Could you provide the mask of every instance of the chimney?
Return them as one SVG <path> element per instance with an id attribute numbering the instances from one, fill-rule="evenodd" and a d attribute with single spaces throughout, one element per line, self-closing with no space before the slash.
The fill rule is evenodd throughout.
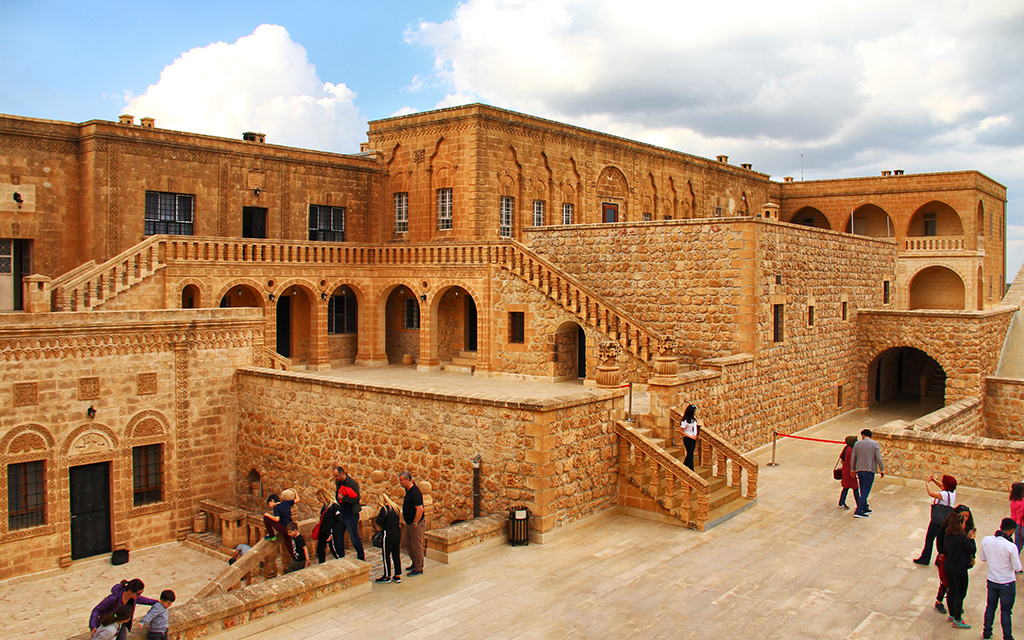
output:
<path id="1" fill-rule="evenodd" d="M 256 132 L 249 131 L 243 133 L 242 139 L 245 141 L 260 143 L 260 144 L 265 143 L 265 134 Z"/>
<path id="2" fill-rule="evenodd" d="M 750 163 L 744 163 L 740 166 L 744 169 L 748 170 L 752 170 L 752 164 Z"/>
<path id="3" fill-rule="evenodd" d="M 891 176 L 892 175 L 892 171 L 887 170 L 883 170 L 882 172 L 881 170 L 881 175 L 885 177 L 887 176 Z"/>
<path id="4" fill-rule="evenodd" d="M 723 163 L 728 163 L 728 156 L 726 155 L 719 155 L 715 157 L 717 157 L 717 161 Z"/>
<path id="5" fill-rule="evenodd" d="M 119 116 L 119 124 L 127 126 L 134 126 L 134 116 L 127 114 L 123 114 Z"/>
<path id="6" fill-rule="evenodd" d="M 899 176 L 904 175 L 904 170 L 900 169 L 896 169 L 895 171 L 894 169 L 894 175 L 895 175 Z"/>
<path id="7" fill-rule="evenodd" d="M 794 181 L 794 178 L 790 176 L 786 176 L 785 178 L 784 176 L 784 182 L 789 183 Z"/>
<path id="8" fill-rule="evenodd" d="M 149 128 L 151 129 L 155 127 L 155 119 L 151 117 L 144 117 L 140 119 L 140 125 L 145 128 Z"/>

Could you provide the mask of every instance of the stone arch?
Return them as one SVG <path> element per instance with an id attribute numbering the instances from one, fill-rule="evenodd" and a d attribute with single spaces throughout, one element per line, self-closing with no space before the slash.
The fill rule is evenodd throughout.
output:
<path id="1" fill-rule="evenodd" d="M 603 202 L 618 205 L 619 211 L 618 220 L 625 220 L 630 219 L 627 209 L 628 199 L 630 189 L 625 173 L 619 168 L 613 165 L 609 165 L 602 169 L 596 181 L 596 191 L 597 201 L 594 208 L 599 211 Z M 583 216 L 580 217 L 583 222 Z"/>
<path id="2" fill-rule="evenodd" d="M 72 431 L 63 442 L 60 453 L 62 461 L 75 460 L 76 464 L 83 464 L 114 459 L 115 455 L 120 449 L 120 440 L 110 427 L 101 423 L 92 422 L 81 425 Z M 87 438 L 91 435 L 95 435 L 99 438 Z"/>
<path id="3" fill-rule="evenodd" d="M 956 210 L 948 204 L 938 200 L 933 200 L 919 207 L 910 218 L 905 231 L 907 237 L 946 236 L 962 236 L 964 233 L 962 219 Z M 928 218 L 927 214 L 934 214 L 934 228 L 925 222 Z"/>
<path id="4" fill-rule="evenodd" d="M 406 354 L 410 355 L 415 363 L 421 359 L 420 334 L 424 313 L 424 305 L 418 296 L 428 293 L 421 285 L 402 279 L 395 279 L 382 283 L 376 298 L 375 314 L 384 338 L 384 349 L 388 364 L 400 364 Z M 405 304 L 410 297 L 415 301 L 416 320 L 420 323 L 415 329 L 407 328 L 405 322 Z"/>
<path id="5" fill-rule="evenodd" d="M 878 351 L 868 364 L 866 375 L 867 381 L 868 405 L 894 400 L 902 396 L 916 402 L 935 402 L 945 405 L 945 390 L 948 371 L 941 362 L 919 346 L 898 345 L 884 347 Z"/>
<path id="6" fill-rule="evenodd" d="M 153 410 L 147 410 L 138 413 L 129 420 L 125 429 L 125 437 L 128 441 L 156 437 L 168 438 L 170 432 L 170 425 L 166 417 L 163 413 Z"/>
<path id="7" fill-rule="evenodd" d="M 8 517 L 0 518 L 0 541 L 21 536 L 36 535 L 54 532 L 59 492 L 57 486 L 59 471 L 56 461 L 55 439 L 48 429 L 39 424 L 30 423 L 12 427 L 0 440 L 0 485 L 8 487 L 8 465 L 44 461 L 45 501 L 40 505 L 43 511 L 41 524 L 28 524 L 10 533 Z M 0 511 L 6 514 L 10 514 L 8 490 L 0 491 Z"/>
<path id="8" fill-rule="evenodd" d="M 979 265 L 977 273 L 977 287 L 976 298 L 977 310 L 984 310 L 984 273 L 983 266 Z"/>
<path id="9" fill-rule="evenodd" d="M 428 341 L 429 357 L 431 361 L 451 361 L 458 356 L 460 351 L 476 351 L 478 336 L 477 300 L 483 299 L 473 287 L 462 282 L 442 281 L 429 292 L 426 303 L 430 319 Z"/>
<path id="10" fill-rule="evenodd" d="M 557 204 L 557 210 L 551 214 L 555 220 L 555 224 L 565 224 L 564 216 L 565 210 L 563 205 L 567 204 L 571 205 L 571 219 L 570 224 L 584 223 L 583 214 L 577 205 L 577 190 L 573 181 L 567 179 L 562 181 L 559 186 L 562 201 Z"/>
<path id="11" fill-rule="evenodd" d="M 325 289 L 328 305 L 326 330 L 328 346 L 328 356 L 331 361 L 355 362 L 370 346 L 364 342 L 370 334 L 366 331 L 372 320 L 366 312 L 368 308 L 363 288 L 346 279 L 340 279 L 326 284 Z M 334 317 L 334 326 L 332 326 L 331 306 L 333 297 L 352 298 L 352 302 L 345 302 L 345 308 L 338 308 L 339 303 L 335 302 Z M 354 315 L 354 327 L 350 326 L 349 314 Z M 350 304 L 354 304 L 354 309 L 349 308 Z M 354 328 L 354 332 L 347 331 L 350 328 Z M 339 313 L 345 317 L 339 319 Z"/>
<path id="12" fill-rule="evenodd" d="M 294 362 L 316 365 L 320 364 L 317 348 L 321 339 L 321 328 L 325 322 L 326 308 L 319 295 L 318 284 L 305 278 L 293 278 L 277 285 L 272 293 L 275 297 L 273 319 L 274 334 L 272 343 L 279 354 L 287 356 Z M 287 314 L 287 336 L 282 333 L 284 327 L 278 327 Z M 281 352 L 287 350 L 287 355 Z"/>
<path id="13" fill-rule="evenodd" d="M 944 265 L 931 265 L 922 268 L 911 275 L 910 283 L 908 287 L 908 309 L 942 309 L 965 310 L 965 278 L 954 268 Z"/>
<path id="14" fill-rule="evenodd" d="M 24 455 L 34 455 L 38 451 L 49 454 L 54 451 L 55 440 L 51 433 L 44 426 L 34 423 L 29 423 L 11 428 L 0 440 L 0 455 L 6 460 L 17 458 Z"/>
<path id="15" fill-rule="evenodd" d="M 846 233 L 851 233 L 873 237 L 890 238 L 895 236 L 895 227 L 891 217 L 885 209 L 873 203 L 866 203 L 858 207 L 846 218 L 844 228 Z"/>
<path id="16" fill-rule="evenodd" d="M 179 282 L 176 288 L 178 308 L 184 309 L 189 308 L 202 308 L 204 301 L 208 300 L 208 296 L 207 285 L 201 280 L 194 278 L 187 278 Z M 193 304 L 190 306 L 186 306 L 190 299 Z"/>
<path id="17" fill-rule="evenodd" d="M 262 309 L 266 314 L 267 308 L 267 300 L 262 293 L 263 287 L 260 283 L 250 278 L 237 278 L 230 281 L 219 289 L 217 299 L 221 308 L 249 307 Z"/>
<path id="18" fill-rule="evenodd" d="M 983 236 L 985 228 L 985 217 L 984 204 L 982 200 L 979 200 L 977 208 L 976 225 L 976 236 Z"/>
<path id="19" fill-rule="evenodd" d="M 794 212 L 788 221 L 790 223 L 819 228 L 832 229 L 831 223 L 826 215 L 818 209 L 812 206 L 805 206 Z"/>
<path id="20" fill-rule="evenodd" d="M 586 330 L 577 320 L 564 320 L 557 325 L 549 337 L 549 374 L 554 381 L 573 380 L 587 377 L 594 365 L 588 360 Z"/>

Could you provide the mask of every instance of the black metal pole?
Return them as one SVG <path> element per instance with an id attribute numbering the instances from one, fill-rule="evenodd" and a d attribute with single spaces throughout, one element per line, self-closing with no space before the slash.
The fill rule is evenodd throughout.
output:
<path id="1" fill-rule="evenodd" d="M 473 502 L 474 518 L 481 517 L 481 456 L 479 453 L 473 460 L 473 471 L 474 475 L 473 490 Z"/>

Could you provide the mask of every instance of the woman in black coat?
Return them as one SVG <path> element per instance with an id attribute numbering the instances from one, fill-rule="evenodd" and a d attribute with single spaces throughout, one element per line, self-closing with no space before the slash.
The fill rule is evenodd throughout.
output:
<path id="1" fill-rule="evenodd" d="M 380 508 L 375 520 L 378 528 L 384 531 L 382 550 L 384 569 L 384 575 L 374 581 L 380 583 L 391 582 L 400 583 L 402 570 L 400 552 L 401 534 L 399 508 L 395 502 L 382 491 L 377 497 L 377 503 Z"/>
<path id="2" fill-rule="evenodd" d="M 968 588 L 968 570 L 973 566 L 976 552 L 975 534 L 977 530 L 967 528 L 970 512 L 954 512 L 949 519 L 944 540 L 944 553 L 945 557 L 944 568 L 948 584 L 948 592 L 947 597 L 949 620 L 955 628 L 969 629 L 970 625 L 963 621 L 963 604 Z"/>

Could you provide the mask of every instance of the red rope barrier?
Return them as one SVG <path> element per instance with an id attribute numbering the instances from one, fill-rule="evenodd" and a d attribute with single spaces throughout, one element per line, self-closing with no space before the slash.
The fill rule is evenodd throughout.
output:
<path id="1" fill-rule="evenodd" d="M 843 441 L 837 441 L 821 439 L 804 437 L 779 433 L 775 434 L 780 437 L 819 442 L 835 444 L 847 444 Z"/>

